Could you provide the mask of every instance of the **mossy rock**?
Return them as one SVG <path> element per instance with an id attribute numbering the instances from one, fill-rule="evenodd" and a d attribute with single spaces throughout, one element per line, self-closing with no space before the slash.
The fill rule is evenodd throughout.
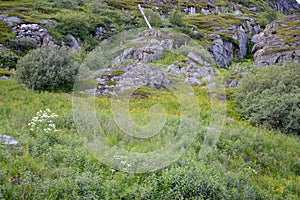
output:
<path id="1" fill-rule="evenodd" d="M 14 73 L 6 69 L 0 68 L 0 76 L 9 76 L 9 77 L 14 75 Z"/>
<path id="2" fill-rule="evenodd" d="M 107 81 L 106 84 L 108 86 L 116 86 L 118 83 L 115 81 Z"/>
<path id="3" fill-rule="evenodd" d="M 120 76 L 124 74 L 126 72 L 123 70 L 116 70 L 118 71 L 114 71 L 109 74 L 109 76 Z"/>

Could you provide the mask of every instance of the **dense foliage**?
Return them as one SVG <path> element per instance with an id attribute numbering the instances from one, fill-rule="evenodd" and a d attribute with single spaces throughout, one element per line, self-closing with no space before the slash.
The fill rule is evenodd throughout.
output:
<path id="1" fill-rule="evenodd" d="M 242 108 L 241 111 L 243 115 L 253 123 L 265 125 L 270 128 L 283 130 L 285 132 L 299 134 L 300 132 L 300 69 L 298 63 L 293 63 L 291 64 L 279 65 L 262 68 L 257 70 L 243 80 L 242 85 L 236 92 L 236 101 L 239 102 Z"/>
<path id="2" fill-rule="evenodd" d="M 25 84 L 30 88 L 37 90 L 47 90 L 52 91 L 60 89 L 69 89 L 73 86 L 77 73 L 78 68 L 78 64 L 74 60 L 74 53 L 65 47 L 55 47 L 52 49 L 40 48 L 32 51 L 25 56 L 21 59 L 19 61 L 17 65 L 17 72 L 16 76 L 21 82 Z"/>

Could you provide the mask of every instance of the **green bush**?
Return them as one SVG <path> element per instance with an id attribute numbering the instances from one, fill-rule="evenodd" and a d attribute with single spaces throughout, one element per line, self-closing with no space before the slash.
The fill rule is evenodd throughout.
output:
<path id="1" fill-rule="evenodd" d="M 175 25 L 176 26 L 182 26 L 183 24 L 183 13 L 179 10 L 174 10 L 169 16 L 168 18 L 171 24 Z"/>
<path id="2" fill-rule="evenodd" d="M 162 27 L 163 23 L 163 21 L 158 13 L 155 12 L 150 9 L 146 9 L 144 10 L 146 17 L 147 15 L 147 18 L 152 27 Z M 146 21 L 145 23 L 144 19 L 141 20 L 144 20 L 140 23 L 145 26 L 146 25 Z"/>
<path id="3" fill-rule="evenodd" d="M 241 106 L 241 112 L 244 117 L 252 122 L 252 123 L 257 124 L 265 125 L 270 128 L 275 129 L 279 129 L 285 132 L 299 134 L 300 132 L 300 107 L 299 109 L 300 101 L 300 68 L 298 63 L 287 63 L 284 65 L 280 65 L 272 66 L 260 69 L 257 70 L 250 75 L 246 76 L 242 81 L 242 86 L 236 90 L 235 99 Z"/>
<path id="4" fill-rule="evenodd" d="M 39 45 L 37 43 L 35 39 L 31 38 L 14 38 L 16 39 L 11 39 L 9 42 L 9 47 L 17 51 L 25 53 L 29 51 L 38 47 Z"/>
<path id="5" fill-rule="evenodd" d="M 0 50 L 0 68 L 15 68 L 17 62 L 19 58 L 19 57 L 16 53 L 12 52 L 13 51 Z"/>
<path id="6" fill-rule="evenodd" d="M 264 27 L 271 22 L 277 19 L 278 19 L 277 13 L 273 11 L 268 11 L 264 12 L 258 15 L 257 19 L 257 23 L 263 26 Z"/>
<path id="7" fill-rule="evenodd" d="M 35 49 L 18 61 L 17 68 L 16 78 L 29 87 L 36 90 L 46 90 L 51 91 L 61 89 L 65 89 L 69 90 L 73 86 L 76 76 L 78 68 L 78 64 L 74 60 L 74 54 L 70 50 L 65 47 L 55 47 L 51 50 L 44 48 Z"/>
<path id="8" fill-rule="evenodd" d="M 47 5 L 51 6 L 52 7 L 62 8 L 71 9 L 79 9 L 81 5 L 82 6 L 83 6 L 85 2 L 84 0 L 46 0 Z"/>

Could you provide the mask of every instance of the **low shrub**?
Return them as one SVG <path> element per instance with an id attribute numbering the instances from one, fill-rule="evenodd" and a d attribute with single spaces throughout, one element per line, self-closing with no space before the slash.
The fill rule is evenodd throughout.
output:
<path id="1" fill-rule="evenodd" d="M 150 9 L 146 9 L 144 10 L 146 17 L 147 15 L 147 18 L 152 27 L 156 27 L 158 28 L 163 26 L 163 21 L 159 14 L 155 12 Z M 142 19 L 141 24 L 142 26 L 146 26 L 146 23 L 144 19 Z"/>
<path id="2" fill-rule="evenodd" d="M 19 56 L 15 53 L 11 51 L 1 50 L 0 51 L 0 68 L 15 68 L 17 62 L 19 58 Z"/>
<path id="3" fill-rule="evenodd" d="M 279 65 L 258 69 L 251 74 L 245 77 L 242 81 L 242 86 L 235 91 L 235 100 L 239 103 L 241 107 L 240 111 L 245 118 L 256 124 L 266 125 L 268 127 L 274 129 L 279 129 L 287 133 L 291 133 L 300 134 L 300 110 L 299 106 L 300 102 L 300 68 L 298 63 L 288 63 L 284 65 Z"/>
<path id="4" fill-rule="evenodd" d="M 179 10 L 174 10 L 169 16 L 168 18 L 171 24 L 175 25 L 176 26 L 183 26 L 183 13 Z"/>
<path id="5" fill-rule="evenodd" d="M 21 52 L 25 53 L 29 51 L 38 47 L 39 46 L 36 41 L 35 39 L 31 38 L 14 38 L 16 39 L 11 39 L 9 42 L 9 47 L 19 52 Z"/>
<path id="6" fill-rule="evenodd" d="M 29 87 L 35 90 L 45 90 L 52 91 L 62 89 L 70 90 L 74 84 L 77 73 L 78 68 L 78 64 L 74 60 L 74 55 L 72 51 L 65 47 L 55 47 L 50 50 L 45 48 L 41 48 L 33 50 L 21 59 L 19 61 L 17 65 L 17 71 L 16 76 L 18 80 L 25 84 Z"/>
<path id="7" fill-rule="evenodd" d="M 278 19 L 277 13 L 273 11 L 274 12 L 270 11 L 265 11 L 267 12 L 264 12 L 258 15 L 257 19 L 257 23 L 264 27 L 271 22 L 277 19 Z"/>

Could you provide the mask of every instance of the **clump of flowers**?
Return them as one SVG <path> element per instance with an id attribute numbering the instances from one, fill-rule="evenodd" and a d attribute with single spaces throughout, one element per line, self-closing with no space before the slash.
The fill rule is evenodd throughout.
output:
<path id="1" fill-rule="evenodd" d="M 51 132 L 57 132 L 56 126 L 53 120 L 57 118 L 58 116 L 57 114 L 50 112 L 52 111 L 48 108 L 44 109 L 46 110 L 41 110 L 37 112 L 35 117 L 33 117 L 28 125 L 29 126 L 31 131 L 40 131 L 48 133 Z"/>
<path id="2" fill-rule="evenodd" d="M 126 162 L 128 161 L 126 161 L 127 157 L 125 156 L 114 156 L 115 159 L 119 161 L 120 165 L 122 171 L 130 171 L 130 170 L 132 167 L 132 165 Z"/>

